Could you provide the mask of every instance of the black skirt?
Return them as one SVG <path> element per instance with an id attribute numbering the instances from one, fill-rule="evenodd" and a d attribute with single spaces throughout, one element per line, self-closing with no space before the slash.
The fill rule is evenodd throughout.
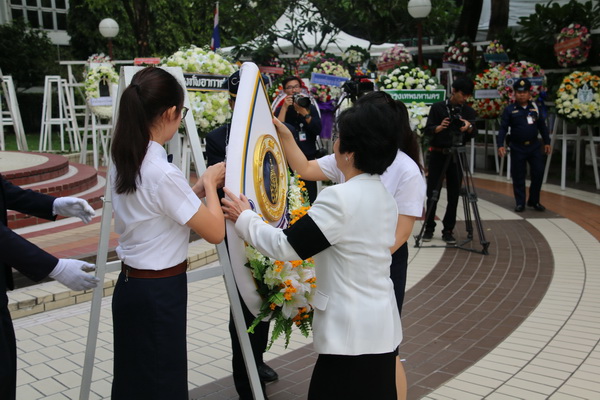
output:
<path id="1" fill-rule="evenodd" d="M 396 359 L 397 352 L 380 354 L 370 354 L 354 356 L 334 355 L 319 355 L 312 374 L 308 396 L 308 400 L 329 400 L 333 399 L 358 400 L 370 399 L 385 400 L 397 400 L 395 379 Z"/>
<path id="2" fill-rule="evenodd" d="M 129 277 L 126 283 L 122 272 L 115 287 L 112 303 L 114 341 L 114 373 L 112 391 L 112 400 L 125 399 L 188 399 L 188 380 L 186 330 L 187 292 L 187 275 L 183 273 L 173 277 L 153 279 L 142 279 Z"/>

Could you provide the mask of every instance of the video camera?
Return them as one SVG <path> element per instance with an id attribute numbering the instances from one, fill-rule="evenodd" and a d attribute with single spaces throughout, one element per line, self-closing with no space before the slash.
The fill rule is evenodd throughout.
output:
<path id="1" fill-rule="evenodd" d="M 364 75 L 360 76 L 353 75 L 351 79 L 343 83 L 341 87 L 342 89 L 351 100 L 353 103 L 358 98 L 367 93 L 375 90 L 374 82 L 370 80 L 375 78 L 372 76 L 368 76 Z"/>
<path id="2" fill-rule="evenodd" d="M 461 110 L 462 112 L 462 106 L 452 106 L 448 107 L 449 115 L 450 122 L 447 129 L 451 132 L 452 136 L 452 146 L 460 146 L 464 145 L 464 133 L 459 130 L 464 126 L 464 122 L 460 119 L 462 119 Z"/>
<path id="3" fill-rule="evenodd" d="M 309 96 L 299 93 L 292 95 L 293 102 L 304 108 L 309 109 L 311 104 L 311 100 Z"/>

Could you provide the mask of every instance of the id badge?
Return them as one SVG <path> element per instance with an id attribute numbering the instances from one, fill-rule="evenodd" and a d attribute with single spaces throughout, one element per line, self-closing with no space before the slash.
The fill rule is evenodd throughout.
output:
<path id="1" fill-rule="evenodd" d="M 529 125 L 534 124 L 534 120 L 532 116 L 530 114 L 528 117 L 527 115 L 527 121 Z"/>
<path id="2" fill-rule="evenodd" d="M 299 140 L 302 141 L 306 141 L 307 137 L 306 138 L 306 133 L 304 132 L 300 132 L 299 135 Z"/>

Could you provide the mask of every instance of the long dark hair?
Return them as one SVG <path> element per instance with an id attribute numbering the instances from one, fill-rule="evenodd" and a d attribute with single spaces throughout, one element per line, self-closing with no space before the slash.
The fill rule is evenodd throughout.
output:
<path id="1" fill-rule="evenodd" d="M 423 166 L 421 165 L 419 144 L 417 136 L 410 126 L 410 120 L 407 108 L 404 103 L 394 100 L 389 94 L 382 91 L 374 91 L 366 94 L 359 98 L 356 102 L 356 106 L 367 104 L 386 105 L 392 113 L 389 117 L 393 119 L 398 126 L 399 140 L 399 149 L 410 157 L 417 165 L 422 172 Z"/>
<path id="2" fill-rule="evenodd" d="M 115 182 L 116 192 L 120 194 L 126 194 L 135 192 L 137 188 L 137 178 L 141 179 L 140 170 L 151 136 L 151 127 L 155 124 L 165 111 L 174 106 L 180 111 L 183 105 L 184 97 L 183 89 L 174 76 L 160 68 L 147 67 L 134 75 L 130 84 L 124 91 L 120 100 L 118 117 L 115 127 L 111 148 L 112 159 L 116 168 L 116 178 Z"/>

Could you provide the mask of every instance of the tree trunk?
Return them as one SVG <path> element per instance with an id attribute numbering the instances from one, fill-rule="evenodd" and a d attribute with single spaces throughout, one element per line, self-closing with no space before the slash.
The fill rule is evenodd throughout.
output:
<path id="1" fill-rule="evenodd" d="M 491 14 L 489 24 L 489 28 L 487 36 L 487 40 L 493 40 L 497 38 L 508 26 L 509 12 L 509 0 L 491 0 Z"/>
<path id="2" fill-rule="evenodd" d="M 463 6 L 456 31 L 456 38 L 459 39 L 463 37 L 468 37 L 470 41 L 475 41 L 477 33 L 479 21 L 483 4 L 483 0 L 463 0 Z"/>
<path id="3" fill-rule="evenodd" d="M 146 0 L 122 0 L 122 2 L 135 36 L 138 50 L 137 57 L 147 57 L 149 54 L 148 47 L 149 49 L 149 17 L 148 4 Z"/>

